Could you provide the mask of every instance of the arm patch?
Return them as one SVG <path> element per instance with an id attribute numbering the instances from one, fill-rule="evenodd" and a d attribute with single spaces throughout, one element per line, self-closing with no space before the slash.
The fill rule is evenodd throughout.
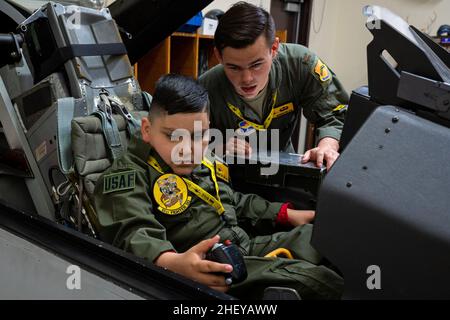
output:
<path id="1" fill-rule="evenodd" d="M 332 79 L 332 75 L 327 66 L 319 59 L 316 64 L 314 68 L 314 72 L 318 75 L 321 82 L 326 82 Z"/>
<path id="2" fill-rule="evenodd" d="M 116 173 L 105 175 L 103 179 L 103 194 L 106 194 L 114 192 L 128 190 L 132 190 L 135 188 L 136 172 L 135 170 L 127 171 Z"/>

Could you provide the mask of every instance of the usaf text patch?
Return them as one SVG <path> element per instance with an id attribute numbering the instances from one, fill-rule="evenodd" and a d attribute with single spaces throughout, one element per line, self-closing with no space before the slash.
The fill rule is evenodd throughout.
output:
<path id="1" fill-rule="evenodd" d="M 118 191 L 129 190 L 136 188 L 135 187 L 136 170 L 132 170 L 128 171 L 111 174 L 104 176 L 104 185 L 103 194 L 106 194 Z"/>

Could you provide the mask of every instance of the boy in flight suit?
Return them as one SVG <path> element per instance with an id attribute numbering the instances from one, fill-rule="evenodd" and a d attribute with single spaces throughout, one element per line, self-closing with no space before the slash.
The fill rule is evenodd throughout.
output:
<path id="1" fill-rule="evenodd" d="M 240 298 L 262 298 L 264 289 L 271 286 L 295 288 L 303 299 L 336 299 L 340 297 L 343 284 L 342 278 L 332 270 L 320 264 L 323 258 L 310 246 L 312 227 L 309 223 L 314 218 L 314 212 L 294 210 L 290 204 L 271 203 L 256 195 L 236 192 L 231 188 L 226 165 L 206 153 L 208 141 L 209 117 L 209 101 L 207 91 L 193 79 L 177 75 L 166 75 L 158 81 L 148 117 L 142 119 L 141 128 L 142 137 L 132 137 L 127 153 L 114 161 L 112 165 L 99 179 L 94 194 L 94 203 L 100 226 L 100 235 L 103 240 L 163 267 L 213 288 Z M 205 260 L 205 255 L 219 240 L 224 241 L 228 240 L 238 246 L 244 257 L 249 277 L 244 282 L 228 286 L 222 273 L 230 273 L 232 266 Z M 178 128 L 189 134 L 191 148 L 178 149 L 179 141 L 172 139 Z M 294 259 L 274 258 L 264 258 L 265 255 L 281 247 L 287 249 L 292 253 Z M 201 150 L 200 155 L 195 154 L 194 150 Z"/>

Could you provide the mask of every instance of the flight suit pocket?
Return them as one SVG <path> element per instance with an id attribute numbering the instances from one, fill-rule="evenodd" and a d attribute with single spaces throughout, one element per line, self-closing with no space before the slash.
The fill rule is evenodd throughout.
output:
<path id="1" fill-rule="evenodd" d="M 317 266 L 306 261 L 298 260 L 288 260 L 282 259 L 287 263 L 282 263 L 271 268 L 271 271 L 281 276 L 292 279 L 300 284 L 301 290 L 303 292 L 299 292 L 303 299 L 313 298 L 314 299 L 338 299 L 341 297 L 343 289 L 343 279 L 333 271 L 323 266 Z"/>

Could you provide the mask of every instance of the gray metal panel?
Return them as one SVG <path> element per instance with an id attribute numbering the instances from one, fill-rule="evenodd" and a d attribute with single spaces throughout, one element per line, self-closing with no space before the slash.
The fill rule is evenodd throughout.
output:
<path id="1" fill-rule="evenodd" d="M 111 81 L 119 81 L 119 80 L 133 77 L 133 70 L 129 61 L 128 56 L 124 55 L 122 56 L 106 56 L 102 57 L 105 67 L 108 72 L 110 82 Z M 100 44 L 103 43 L 122 43 L 120 35 L 115 23 L 113 20 L 104 20 L 98 22 L 91 25 L 92 31 L 96 39 L 96 42 Z"/>
<path id="2" fill-rule="evenodd" d="M 85 270 L 81 270 L 80 277 L 81 290 L 69 290 L 67 287 L 67 281 L 71 273 L 67 273 L 67 268 L 73 264 L 37 246 L 0 228 L 0 299 L 38 299 L 67 300 L 71 299 L 94 300 L 102 299 L 103 300 L 136 300 L 142 298 L 132 293 Z"/>
<path id="3" fill-rule="evenodd" d="M 16 6 L 22 9 L 30 14 L 34 12 L 34 11 L 47 3 L 48 3 L 48 1 L 38 0 L 8 0 L 8 2 L 12 3 Z"/>
<path id="4" fill-rule="evenodd" d="M 4 79 L 5 85 L 11 98 L 14 99 L 26 91 L 31 89 L 33 86 L 33 79 L 29 68 L 27 64 L 26 59 L 20 59 L 22 60 L 14 65 L 7 65 L 0 69 L 0 76 Z"/>
<path id="5" fill-rule="evenodd" d="M 52 191 L 52 186 L 49 179 L 49 172 L 52 167 L 58 166 L 57 149 L 57 145 L 56 128 L 57 124 L 56 113 L 56 108 L 53 106 L 47 110 L 35 124 L 27 134 L 27 138 L 35 159 L 38 164 L 42 176 L 45 182 L 49 195 Z M 63 182 L 61 181 L 55 181 L 56 184 Z"/>
<path id="6" fill-rule="evenodd" d="M 28 143 L 21 124 L 17 116 L 15 109 L 12 104 L 2 78 L 0 78 L 0 123 L 1 121 L 10 149 L 16 149 L 23 150 L 27 158 L 30 167 L 34 175 L 34 179 L 26 179 L 26 183 L 34 203 L 39 214 L 54 221 L 54 207 L 51 199 L 48 193 L 44 193 L 41 191 L 45 189 L 45 183 L 40 173 L 39 168 Z"/>
<path id="7" fill-rule="evenodd" d="M 12 20 L 16 23 L 19 24 L 26 19 L 25 18 L 14 6 L 13 6 L 5 1 L 2 1 L 0 4 L 0 11 L 4 13 L 6 15 Z"/>
<path id="8" fill-rule="evenodd" d="M 450 156 L 450 129 L 421 118 L 409 112 L 390 106 L 382 106 L 375 110 L 348 145 L 325 179 L 320 191 L 312 245 L 342 271 L 345 281 L 345 298 L 374 299 L 450 299 L 450 228 L 450 167 L 448 163 Z M 370 290 L 367 284 L 370 274 L 366 271 L 371 264 L 381 267 L 381 290 Z"/>
<path id="9" fill-rule="evenodd" d="M 28 190 L 25 183 L 24 178 L 11 175 L 2 172 L 0 175 L 0 202 L 5 203 L 13 207 L 17 210 L 29 213 L 35 213 L 36 209 L 35 209 L 31 198 Z"/>

